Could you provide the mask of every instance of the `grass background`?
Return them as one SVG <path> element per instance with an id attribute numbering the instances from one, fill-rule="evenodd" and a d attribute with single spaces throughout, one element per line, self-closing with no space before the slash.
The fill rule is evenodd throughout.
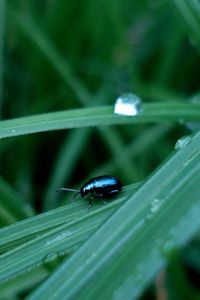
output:
<path id="1" fill-rule="evenodd" d="M 200 118 L 199 88 L 200 68 L 200 3 L 194 0 L 130 1 L 97 1 L 85 0 L 29 1 L 0 0 L 0 114 L 1 118 L 0 125 L 0 226 L 0 299 L 98 299 L 99 295 L 105 299 L 199 299 L 200 246 L 199 235 L 199 157 L 200 139 L 198 131 Z M 59 186 L 80 187 L 89 178 L 102 174 L 111 174 L 117 176 L 125 186 L 119 198 L 105 206 L 96 202 L 91 212 L 87 212 L 88 203 L 79 198 L 74 204 L 70 203 L 71 195 L 54 193 Z M 144 110 L 140 117 L 130 118 L 112 115 L 113 105 L 117 97 L 126 92 L 134 93 L 142 99 Z M 174 150 L 175 142 L 183 136 L 190 136 L 189 144 L 179 150 Z"/>

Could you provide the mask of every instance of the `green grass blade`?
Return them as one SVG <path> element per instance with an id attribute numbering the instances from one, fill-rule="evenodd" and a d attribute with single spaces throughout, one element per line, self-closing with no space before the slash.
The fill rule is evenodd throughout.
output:
<path id="1" fill-rule="evenodd" d="M 126 199 L 129 188 L 124 192 L 118 200 L 112 202 L 102 207 L 102 203 L 99 204 L 100 209 L 94 207 L 90 213 L 88 213 L 88 204 L 82 205 L 82 209 L 75 208 L 71 207 L 65 217 L 65 223 L 62 225 L 63 219 L 61 215 L 59 220 L 57 212 L 52 212 L 47 218 L 46 214 L 28 219 L 27 220 L 1 230 L 0 233 L 1 238 L 0 243 L 4 249 L 10 245 L 15 246 L 15 243 L 19 242 L 22 244 L 12 250 L 5 253 L 0 256 L 0 263 L 1 267 L 0 272 L 0 282 L 3 282 L 16 276 L 28 271 L 45 263 L 45 259 L 50 253 L 55 253 L 59 256 L 68 254 L 75 247 L 82 243 L 118 208 Z M 25 242 L 25 238 L 32 238 L 32 240 Z M 69 214 L 74 210 L 77 212 L 75 217 L 73 213 Z M 54 223 L 54 227 L 50 227 L 52 223 Z M 137 188 L 138 185 L 134 186 Z"/>
<path id="2" fill-rule="evenodd" d="M 60 195 L 57 192 L 55 195 L 55 190 L 59 187 L 68 185 L 68 179 L 73 175 L 73 171 L 75 168 L 77 162 L 77 158 L 83 150 L 88 141 L 90 134 L 90 129 L 83 129 L 81 130 L 73 131 L 64 141 L 59 152 L 54 166 L 51 175 L 47 188 L 43 203 L 43 210 L 52 209 L 58 206 L 58 199 Z"/>
<path id="3" fill-rule="evenodd" d="M 164 264 L 169 251 L 175 247 L 181 246 L 188 242 L 200 226 L 200 184 L 200 132 L 192 138 L 190 143 L 169 159 L 122 207 L 118 209 L 100 229 L 42 285 L 26 299 L 37 300 L 46 298 L 51 300 L 62 299 L 91 299 L 136 299 Z"/>
<path id="4" fill-rule="evenodd" d="M 33 215 L 34 211 L 30 204 L 25 202 L 24 200 L 1 176 L 0 179 L 0 205 L 2 205 L 5 209 L 6 210 L 12 214 L 16 221 L 17 220 L 18 220 L 29 217 L 29 216 Z"/>
<path id="5" fill-rule="evenodd" d="M 135 172 L 134 166 L 131 162 L 130 155 L 124 151 L 124 141 L 123 143 L 121 139 L 120 141 L 120 137 L 119 133 L 111 128 L 103 128 L 99 131 L 106 142 L 107 146 L 108 147 L 112 157 L 118 157 L 118 158 L 120 162 L 118 166 L 119 166 L 120 174 L 121 174 L 121 178 L 127 178 L 134 178 Z"/>
<path id="6" fill-rule="evenodd" d="M 91 100 L 90 95 L 83 84 L 75 74 L 67 61 L 57 50 L 55 46 L 52 44 L 50 39 L 42 33 L 41 29 L 30 16 L 25 13 L 20 13 L 13 9 L 9 9 L 10 14 L 12 18 L 21 31 L 46 58 L 47 58 L 58 73 L 65 82 L 73 91 L 77 97 L 83 104 L 87 104 Z"/>
<path id="7" fill-rule="evenodd" d="M 4 227 L 0 229 L 0 253 L 11 250 L 15 247 L 50 230 L 54 229 L 58 227 L 75 221 L 89 213 L 88 212 L 88 203 L 80 199 L 73 203 L 69 203 L 65 206 L 31 217 L 11 225 Z M 130 185 L 124 188 L 121 194 L 122 198 L 128 192 L 137 190 L 141 183 L 135 183 L 137 184 Z M 112 210 L 112 207 L 119 206 L 118 202 L 114 201 L 111 206 L 108 203 L 107 208 Z M 99 207 L 95 205 L 92 211 L 94 211 L 100 207 L 101 207 L 101 203 Z"/>
<path id="8" fill-rule="evenodd" d="M 5 11 L 6 1 L 2 0 L 1 0 L 0 5 L 0 116 L 2 113 L 3 95 L 3 81 L 4 57 L 3 53 L 4 45 L 5 26 Z"/>
<path id="9" fill-rule="evenodd" d="M 31 239 L 48 230 L 50 230 L 68 222 L 71 222 L 79 216 L 80 217 L 85 214 L 85 206 L 80 200 L 75 203 L 66 205 L 65 207 L 58 208 L 54 210 L 38 215 L 31 217 L 21 221 L 14 224 L 0 229 L 0 253 L 7 251 L 13 248 L 17 245 L 19 245 Z"/>
<path id="10" fill-rule="evenodd" d="M 20 276 L 16 277 L 11 280 L 6 282 L 0 286 L 0 290 L 1 300 L 12 299 L 13 299 L 13 295 L 17 293 L 23 292 L 23 290 L 26 290 L 34 287 L 47 277 L 48 273 L 49 273 L 47 269 L 43 267 L 33 270 L 32 272 L 26 273 Z M 11 298 L 6 298 L 6 297 L 10 297 Z"/>
<path id="11" fill-rule="evenodd" d="M 136 137 L 126 148 L 124 146 L 123 154 L 122 153 L 119 155 L 115 156 L 110 160 L 101 165 L 92 172 L 90 174 L 89 178 L 91 178 L 99 175 L 100 174 L 104 174 L 115 171 L 116 169 L 120 164 L 121 167 L 121 156 L 124 155 L 128 155 L 131 159 L 131 160 L 136 159 L 138 155 L 141 155 L 147 151 L 150 151 L 155 144 L 159 142 L 162 138 L 164 136 L 171 131 L 173 127 L 169 124 L 164 124 L 166 125 L 161 124 L 163 125 L 156 125 L 149 128 L 144 131 L 137 136 Z"/>
<path id="12" fill-rule="evenodd" d="M 197 48 L 200 53 L 200 33 L 199 35 L 200 29 L 200 5 L 199 1 L 195 0 L 173 0 L 172 2 L 178 11 L 184 22 L 184 24 L 194 43 L 197 47 Z"/>
<path id="13" fill-rule="evenodd" d="M 150 104 L 144 104 L 142 113 L 133 117 L 122 116 L 114 114 L 112 106 L 91 108 L 77 109 L 59 112 L 38 115 L 2 121 L 0 121 L 0 138 L 15 136 L 45 131 L 62 129 L 77 128 L 92 126 L 112 125 L 121 124 L 149 123 L 158 122 L 175 122 L 200 121 L 200 104 L 176 103 L 152 103 Z"/>

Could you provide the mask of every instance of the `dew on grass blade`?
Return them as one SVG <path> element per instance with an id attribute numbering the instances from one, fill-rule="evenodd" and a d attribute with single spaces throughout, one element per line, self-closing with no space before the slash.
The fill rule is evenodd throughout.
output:
<path id="1" fill-rule="evenodd" d="M 177 141 L 175 145 L 175 150 L 179 150 L 184 148 L 185 146 L 189 144 L 191 140 L 191 136 L 184 136 L 179 139 Z"/>
<path id="2" fill-rule="evenodd" d="M 66 238 L 72 234 L 70 231 L 66 231 L 62 233 L 55 236 L 51 239 L 48 240 L 45 244 L 45 246 L 50 246 L 48 245 L 54 244 L 54 245 L 62 240 Z"/>
<path id="3" fill-rule="evenodd" d="M 44 259 L 44 263 L 47 264 L 57 259 L 58 257 L 58 253 L 56 252 L 52 252 L 48 254 L 47 254 Z"/>
<path id="4" fill-rule="evenodd" d="M 58 265 L 59 261 L 59 257 L 57 252 L 52 252 L 48 254 L 44 257 L 43 262 L 44 265 L 46 269 L 50 271 L 54 270 L 57 265 Z"/>
<path id="5" fill-rule="evenodd" d="M 156 213 L 160 207 L 161 203 L 162 202 L 158 199 L 157 198 L 153 199 L 153 201 L 151 203 L 151 208 L 150 209 L 151 213 Z"/>
<path id="6" fill-rule="evenodd" d="M 142 103 L 141 99 L 137 96 L 133 94 L 129 93 L 125 94 L 124 94 L 117 98 L 116 103 L 115 101 L 114 113 L 122 115 L 131 116 L 135 116 L 139 114 L 142 110 Z"/>

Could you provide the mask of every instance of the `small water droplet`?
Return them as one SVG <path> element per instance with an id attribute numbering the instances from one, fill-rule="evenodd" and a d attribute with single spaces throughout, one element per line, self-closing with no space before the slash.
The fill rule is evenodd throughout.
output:
<path id="1" fill-rule="evenodd" d="M 14 129 L 12 129 L 11 132 L 14 133 L 17 131 Z"/>
<path id="2" fill-rule="evenodd" d="M 129 93 L 125 94 L 121 95 L 123 96 L 118 97 L 115 103 L 114 112 L 114 113 L 122 115 L 131 116 L 135 116 L 139 114 L 142 110 L 142 103 L 141 99 L 137 96 L 133 94 Z"/>
<path id="3" fill-rule="evenodd" d="M 48 246 L 55 243 L 59 242 L 72 234 L 70 231 L 66 231 L 64 232 L 60 234 L 59 234 L 53 238 L 47 241 L 45 245 L 46 246 Z"/>
<path id="4" fill-rule="evenodd" d="M 189 144 L 191 140 L 191 136 L 184 136 L 179 139 L 177 141 L 175 145 L 175 150 L 179 150 L 184 148 L 185 146 Z"/>
<path id="5" fill-rule="evenodd" d="M 161 253 L 166 257 L 170 257 L 172 256 L 175 251 L 176 253 L 177 248 L 176 244 L 173 239 L 168 239 L 170 240 L 165 241 L 161 248 Z"/>
<path id="6" fill-rule="evenodd" d="M 150 204 L 150 211 L 147 215 L 145 219 L 147 221 L 148 221 L 154 218 L 155 214 L 157 213 L 161 206 L 161 200 L 157 198 L 156 198 L 152 200 Z"/>
<path id="7" fill-rule="evenodd" d="M 48 254 L 47 254 L 44 259 L 44 262 L 47 263 L 52 262 L 52 261 L 57 259 L 58 257 L 58 256 L 57 252 L 52 252 Z"/>
<path id="8" fill-rule="evenodd" d="M 152 200 L 154 201 L 151 202 L 151 206 L 150 210 L 152 213 L 156 213 L 158 210 L 160 206 L 160 200 L 156 198 Z"/>
<path id="9" fill-rule="evenodd" d="M 49 253 L 44 257 L 43 262 L 46 268 L 51 271 L 52 270 L 56 267 L 59 261 L 59 257 L 57 252 L 52 252 L 50 253 Z"/>

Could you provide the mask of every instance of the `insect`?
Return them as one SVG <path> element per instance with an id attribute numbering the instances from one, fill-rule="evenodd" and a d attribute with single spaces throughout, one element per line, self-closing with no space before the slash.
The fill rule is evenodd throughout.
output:
<path id="1" fill-rule="evenodd" d="M 56 190 L 59 191 L 69 191 L 76 192 L 75 197 L 78 193 L 79 194 L 84 198 L 89 198 L 89 205 L 91 208 L 93 199 L 100 199 L 104 200 L 108 198 L 112 198 L 120 192 L 122 187 L 122 183 L 115 177 L 107 175 L 104 175 L 102 176 L 95 177 L 86 182 L 79 190 L 68 188 L 60 188 Z"/>

